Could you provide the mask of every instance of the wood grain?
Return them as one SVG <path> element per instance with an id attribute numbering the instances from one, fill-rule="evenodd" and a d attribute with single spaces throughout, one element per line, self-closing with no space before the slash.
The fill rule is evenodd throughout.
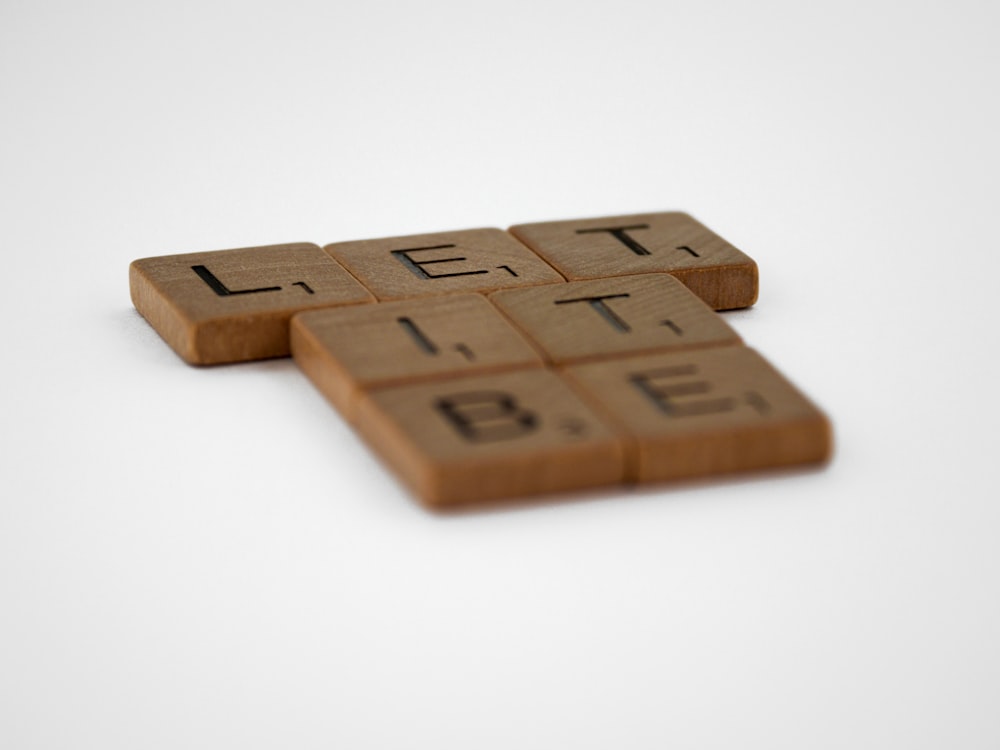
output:
<path id="1" fill-rule="evenodd" d="M 160 335 L 187 363 L 205 365 L 284 356 L 289 354 L 288 322 L 294 313 L 309 309 L 374 302 L 373 296 L 318 246 L 307 242 L 145 258 L 133 262 L 130 267 L 130 290 L 134 305 Z"/>
<path id="2" fill-rule="evenodd" d="M 379 300 L 387 300 L 466 292 L 482 292 L 548 283 L 564 282 L 564 278 L 534 253 L 507 233 L 495 227 L 329 244 L 324 248 L 372 291 Z"/>
<path id="3" fill-rule="evenodd" d="M 721 347 L 687 352 L 651 355 L 567 367 L 563 373 L 630 438 L 628 477 L 635 482 L 654 482 L 826 461 L 832 450 L 831 428 L 827 417 L 758 353 L 746 347 Z"/>
<path id="4" fill-rule="evenodd" d="M 578 489 L 617 483 L 623 478 L 624 458 L 622 442 L 556 374 L 543 368 L 476 376 L 376 390 L 362 398 L 358 405 L 358 430 L 408 487 L 430 507 L 453 507 L 506 498 Z"/>
<path id="5" fill-rule="evenodd" d="M 535 341 L 551 362 L 563 363 L 660 350 L 676 350 L 741 343 L 740 337 L 721 317 L 676 279 L 668 274 L 646 274 L 592 280 L 498 292 L 490 295 L 490 300 Z"/>
<path id="6" fill-rule="evenodd" d="M 329 244 L 326 248 L 300 243 L 147 258 L 131 263 L 130 286 L 135 306 L 179 355 L 196 365 L 293 355 L 299 367 L 411 490 L 430 508 L 453 508 L 513 498 L 632 482 L 647 483 L 824 462 L 832 452 L 832 429 L 826 416 L 756 352 L 748 348 L 715 310 L 745 306 L 757 300 L 757 268 L 754 261 L 686 214 L 669 212 L 520 225 L 509 230 L 477 229 Z"/>
<path id="7" fill-rule="evenodd" d="M 758 273 L 756 263 L 745 254 L 687 214 L 679 212 L 662 212 L 586 219 L 523 224 L 510 227 L 511 233 L 534 250 L 568 279 L 573 280 L 664 271 L 675 276 L 714 309 L 719 310 L 747 307 L 756 302 L 758 291 Z"/>
<path id="8" fill-rule="evenodd" d="M 295 316 L 292 321 L 291 346 L 296 362 L 328 400 L 350 421 L 354 421 L 354 405 L 361 391 L 398 384 L 524 367 L 542 367 L 543 361 L 532 345 L 480 294 L 453 295 L 306 312 Z"/>

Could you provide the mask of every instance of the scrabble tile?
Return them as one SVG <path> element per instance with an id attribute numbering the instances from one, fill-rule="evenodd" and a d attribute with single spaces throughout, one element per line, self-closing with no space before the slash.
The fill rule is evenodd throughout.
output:
<path id="1" fill-rule="evenodd" d="M 665 212 L 590 219 L 525 224 L 511 227 L 510 232 L 535 251 L 570 280 L 665 271 L 675 276 L 715 310 L 747 307 L 756 301 L 758 289 L 758 274 L 756 262 L 685 213 Z"/>
<path id="2" fill-rule="evenodd" d="M 292 321 L 291 346 L 296 362 L 318 388 L 348 419 L 353 421 L 353 404 L 361 390 L 448 376 L 486 372 L 519 367 L 542 367 L 544 362 L 531 344 L 480 294 L 442 296 L 306 312 L 295 316 Z"/>
<path id="3" fill-rule="evenodd" d="M 831 453 L 831 429 L 827 418 L 804 396 L 756 352 L 746 347 L 720 347 L 687 352 L 661 354 L 571 366 L 563 373 L 631 437 L 628 477 L 641 483 L 825 461 Z"/>
<path id="4" fill-rule="evenodd" d="M 490 300 L 534 340 L 553 363 L 563 363 L 649 351 L 671 349 L 675 350 L 742 343 L 740 337 L 723 319 L 675 278 L 667 274 L 659 273 L 570 282 L 563 284 L 504 291 L 490 295 Z"/>
<path id="5" fill-rule="evenodd" d="M 215 364 L 289 355 L 288 323 L 294 313 L 307 309 L 374 302 L 371 294 L 316 244 L 298 243 L 146 258 L 134 261 L 130 267 L 130 289 L 134 306 L 181 357 L 192 364 Z"/>
<path id="6" fill-rule="evenodd" d="M 623 478 L 623 447 L 620 440 L 556 374 L 541 368 L 400 386 L 374 391 L 359 399 L 357 428 L 377 453 L 427 505 L 440 508 L 539 493 L 570 490 L 617 483 Z"/>
<path id="7" fill-rule="evenodd" d="M 488 228 L 329 244 L 324 249 L 339 261 L 381 300 L 388 300 L 462 292 L 481 292 L 564 281 L 563 277 L 530 250 L 502 230 Z"/>

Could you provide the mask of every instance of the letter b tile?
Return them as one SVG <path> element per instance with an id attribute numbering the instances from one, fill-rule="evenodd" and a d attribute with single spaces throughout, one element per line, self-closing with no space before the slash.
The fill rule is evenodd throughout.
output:
<path id="1" fill-rule="evenodd" d="M 540 368 L 499 374 L 481 375 L 376 390 L 361 398 L 358 407 L 357 429 L 409 487 L 429 506 L 442 507 L 511 497 L 613 484 L 623 481 L 624 453 L 620 440 L 555 373 Z"/>

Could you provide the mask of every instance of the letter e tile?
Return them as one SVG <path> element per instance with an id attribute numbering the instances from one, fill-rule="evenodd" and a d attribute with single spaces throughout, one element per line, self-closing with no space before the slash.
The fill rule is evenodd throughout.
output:
<path id="1" fill-rule="evenodd" d="M 642 483 L 825 461 L 829 457 L 832 445 L 831 428 L 826 416 L 755 351 L 738 345 L 686 352 L 659 354 L 568 367 L 563 373 L 631 437 L 628 478 Z"/>
<path id="2" fill-rule="evenodd" d="M 563 277 L 544 261 L 508 233 L 494 227 L 380 239 L 344 242 L 327 245 L 324 249 L 367 286 L 379 300 L 388 300 L 463 292 L 480 292 L 564 281 Z"/>

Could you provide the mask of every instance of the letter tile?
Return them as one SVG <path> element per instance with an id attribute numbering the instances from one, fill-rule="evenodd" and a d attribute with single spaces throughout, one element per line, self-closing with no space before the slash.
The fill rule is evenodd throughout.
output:
<path id="1" fill-rule="evenodd" d="M 312 381 L 349 421 L 353 421 L 353 407 L 362 390 L 445 377 L 543 365 L 541 357 L 531 344 L 482 295 L 466 294 L 386 302 L 370 305 L 307 312 L 294 317 L 292 323 L 291 346 L 296 362 Z"/>
<path id="2" fill-rule="evenodd" d="M 443 507 L 612 484 L 623 480 L 623 443 L 557 374 L 540 368 L 498 374 L 480 375 L 374 390 L 359 400 L 357 429 L 396 473 L 428 506 Z"/>
<path id="3" fill-rule="evenodd" d="M 630 439 L 628 477 L 637 482 L 653 482 L 825 461 L 832 451 L 831 427 L 825 415 L 755 351 L 740 345 L 684 352 L 649 355 L 567 367 L 564 372 Z"/>
<path id="4" fill-rule="evenodd" d="M 656 213 L 517 225 L 510 228 L 511 233 L 534 250 L 570 280 L 665 271 L 675 276 L 715 310 L 748 307 L 757 300 L 758 274 L 756 262 L 690 216 L 680 212 Z"/>
<path id="5" fill-rule="evenodd" d="M 380 301 L 461 292 L 480 292 L 566 281 L 551 266 L 505 231 L 493 228 L 486 228 L 330 244 L 323 249 L 339 261 L 371 290 Z"/>
<path id="6" fill-rule="evenodd" d="M 145 258 L 133 262 L 130 267 L 130 290 L 134 305 L 160 335 L 187 363 L 205 365 L 285 356 L 289 355 L 289 322 L 293 314 L 304 310 L 374 302 L 373 296 L 316 244 L 298 243 Z"/>
<path id="7" fill-rule="evenodd" d="M 489 299 L 538 344 L 549 360 L 557 364 L 667 349 L 676 350 L 741 343 L 740 337 L 721 317 L 672 276 L 660 273 L 571 282 L 565 284 L 504 291 L 492 294 Z"/>

